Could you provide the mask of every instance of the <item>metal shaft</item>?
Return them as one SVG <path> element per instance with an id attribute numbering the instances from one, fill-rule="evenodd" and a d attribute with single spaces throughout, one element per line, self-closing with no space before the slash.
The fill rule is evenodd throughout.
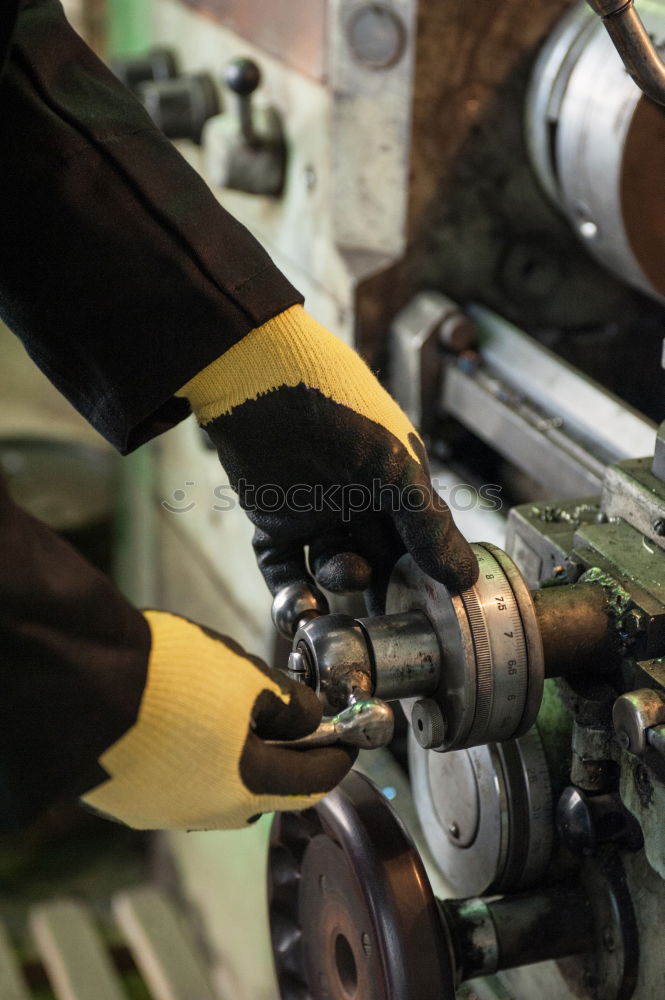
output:
<path id="1" fill-rule="evenodd" d="M 594 923 L 590 904 L 582 887 L 574 883 L 492 900 L 474 898 L 463 900 L 444 900 L 440 904 L 444 920 L 451 934 L 456 970 L 457 984 L 471 978 L 492 974 L 505 969 L 576 954 L 593 949 Z"/>
<path id="2" fill-rule="evenodd" d="M 531 592 L 543 645 L 545 672 L 546 677 L 561 676 L 578 671 L 611 669 L 618 664 L 619 656 L 619 642 L 617 633 L 613 627 L 607 595 L 603 587 L 598 584 L 573 584 L 547 588 Z"/>
<path id="3" fill-rule="evenodd" d="M 665 105 L 665 65 L 661 59 L 634 6 L 633 0 L 587 0 L 592 9 L 602 17 L 605 27 L 627 70 L 635 82 L 646 95 L 658 104 Z"/>

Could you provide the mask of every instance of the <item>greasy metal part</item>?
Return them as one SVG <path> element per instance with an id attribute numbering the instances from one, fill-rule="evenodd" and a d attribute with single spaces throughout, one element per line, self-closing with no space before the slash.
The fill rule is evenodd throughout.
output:
<path id="1" fill-rule="evenodd" d="M 617 746 L 611 726 L 603 719 L 596 716 L 591 724 L 588 718 L 578 716 L 573 722 L 572 726 L 570 778 L 571 782 L 586 792 L 598 793 L 614 788 L 616 782 L 617 764 Z M 584 684 L 584 673 L 580 675 Z"/>
<path id="2" fill-rule="evenodd" d="M 622 518 L 660 549 L 665 549 L 665 537 L 660 530 L 665 521 L 665 492 L 663 488 L 663 481 L 658 474 L 652 471 L 652 463 L 650 458 L 637 458 L 618 463 L 607 470 L 603 484 L 602 501 L 603 508 L 609 518 Z"/>
<path id="3" fill-rule="evenodd" d="M 358 620 L 344 615 L 321 616 L 305 622 L 297 631 L 289 663 L 290 676 L 313 687 L 328 709 L 338 710 L 371 694 L 386 700 L 401 700 L 421 747 L 448 751 L 522 736 L 532 725 L 540 708 L 545 673 L 558 676 L 572 670 L 609 670 L 619 664 L 619 645 L 605 588 L 598 583 L 561 586 L 531 593 L 513 561 L 500 549 L 487 543 L 474 546 L 480 571 L 478 580 L 471 589 L 455 596 L 421 572 L 411 558 L 405 556 L 394 570 L 387 598 L 388 615 Z M 276 614 L 290 622 L 299 603 L 282 594 L 275 599 Z"/>
<path id="4" fill-rule="evenodd" d="M 665 723 L 665 694 L 659 690 L 647 688 L 622 694 L 613 705 L 612 719 L 617 738 L 622 748 L 632 754 L 639 756 L 644 755 L 649 744 L 648 731 L 654 726 L 659 726 Z"/>
<path id="5" fill-rule="evenodd" d="M 665 301 L 665 243 L 663 235 L 662 155 L 665 142 L 665 121 L 661 110 L 643 95 L 618 58 L 606 31 L 585 3 L 570 10 L 547 41 L 534 67 L 526 115 L 526 131 L 531 158 L 541 183 L 591 254 L 620 278 L 658 301 Z M 665 12 L 659 1 L 641 0 L 646 32 L 630 2 L 621 5 L 621 11 L 609 15 L 603 22 L 616 44 L 622 44 L 630 62 L 628 69 L 647 83 L 652 97 L 660 91 L 662 68 L 646 31 L 658 42 L 665 29 Z"/>
<path id="6" fill-rule="evenodd" d="M 592 911 L 583 889 L 578 885 L 570 883 L 494 900 L 475 898 L 460 900 L 444 900 L 440 904 L 453 937 L 458 981 L 494 974 L 499 970 L 583 953 L 591 950 L 594 930 Z"/>
<path id="7" fill-rule="evenodd" d="M 559 835 L 566 846 L 574 855 L 587 856 L 594 854 L 601 843 L 613 842 L 625 850 L 636 851 L 643 847 L 643 838 L 639 825 L 632 814 L 625 808 L 617 792 L 594 795 L 589 795 L 575 786 L 568 786 L 558 800 L 556 811 L 556 825 Z"/>
<path id="8" fill-rule="evenodd" d="M 304 681 L 314 689 L 326 707 L 338 711 L 348 706 L 350 702 L 374 694 L 375 683 L 372 672 L 372 663 L 364 633 L 357 621 L 349 616 L 339 613 L 315 618 L 300 626 L 294 637 L 292 650 L 299 655 L 298 668 L 304 665 Z"/>
<path id="9" fill-rule="evenodd" d="M 351 996 L 369 1000 L 389 1000 L 412 997 L 422 1000 L 440 1000 L 454 996 L 453 972 L 443 932 L 439 910 L 421 861 L 405 830 L 382 795 L 368 780 L 354 771 L 312 811 L 277 814 L 272 824 L 268 865 L 270 925 L 280 993 L 284 1000 L 308 996 L 315 1000 L 348 1000 Z"/>
<path id="10" fill-rule="evenodd" d="M 585 995 L 600 1000 L 628 1000 L 634 987 L 638 951 L 634 915 L 622 866 L 613 856 L 587 861 L 579 878 L 511 897 L 437 901 L 412 841 L 385 798 L 368 780 L 353 772 L 312 811 L 276 814 L 271 831 L 268 870 L 271 937 L 282 1000 L 304 997 L 314 1000 L 393 1000 L 412 997 L 421 1000 L 453 1000 L 462 981 L 532 962 L 564 958 L 568 974 L 585 974 Z"/>
<path id="11" fill-rule="evenodd" d="M 481 348 L 481 367 L 450 361 L 444 368 L 440 405 L 442 411 L 452 415 L 509 460 L 537 480 L 556 497 L 573 498 L 599 493 L 608 464 L 621 460 L 652 453 L 656 426 L 604 389 L 511 324 L 482 307 L 474 306 L 468 312 L 476 327 Z"/>
<path id="12" fill-rule="evenodd" d="M 583 866 L 576 880 L 585 892 L 593 919 L 593 947 L 577 960 L 563 959 L 559 961 L 559 966 L 577 995 L 586 993 L 596 1000 L 630 1000 L 634 993 L 637 981 L 640 950 L 635 911 L 623 861 L 618 853 L 610 847 L 601 849 L 596 857 L 588 860 Z"/>
<path id="13" fill-rule="evenodd" d="M 280 590 L 274 597 L 271 610 L 273 623 L 282 636 L 288 639 L 293 637 L 302 622 L 321 615 L 327 614 L 329 610 L 326 598 L 315 586 L 298 583 L 291 583 Z"/>
<path id="14" fill-rule="evenodd" d="M 575 671 L 583 672 L 615 669 L 620 663 L 620 643 L 605 589 L 598 584 L 567 584 L 533 591 L 532 595 L 542 641 L 546 676 L 560 676 Z"/>
<path id="15" fill-rule="evenodd" d="M 387 597 L 387 612 L 421 611 L 426 615 L 439 639 L 444 668 L 437 690 L 429 694 L 439 704 L 446 726 L 445 738 L 440 748 L 447 751 L 513 737 L 532 725 L 540 705 L 543 679 L 542 648 L 531 598 L 518 573 L 504 552 L 488 544 L 477 544 L 474 549 L 480 568 L 479 582 L 462 594 L 454 595 L 421 572 L 409 557 L 403 557 L 394 569 Z M 405 712 L 410 719 L 413 702 L 404 702 Z"/>
<path id="16" fill-rule="evenodd" d="M 570 558 L 576 529 L 583 523 L 594 523 L 602 516 L 598 497 L 579 500 L 565 501 L 558 503 L 531 503 L 512 508 L 508 519 L 505 548 L 520 570 L 530 588 L 537 588 L 541 581 L 559 578 L 573 582 L 582 574 L 584 568 L 574 566 Z"/>
<path id="17" fill-rule="evenodd" d="M 550 775 L 537 728 L 510 743 L 494 744 L 440 754 L 424 750 L 417 744 L 414 727 L 409 739 L 409 767 L 415 804 L 428 846 L 437 865 L 456 894 L 475 895 L 487 892 L 513 892 L 535 884 L 543 877 L 550 860 L 552 844 L 552 797 Z"/>
<path id="18" fill-rule="evenodd" d="M 587 0 L 592 9 L 600 15 L 610 37 L 626 68 L 635 82 L 646 95 L 658 104 L 665 105 L 665 66 L 634 5 L 634 0 Z"/>
<path id="19" fill-rule="evenodd" d="M 316 747 L 329 746 L 339 742 L 367 749 L 375 749 L 386 745 L 392 740 L 394 731 L 394 715 L 388 705 L 376 698 L 371 698 L 356 702 L 335 716 L 323 720 L 315 731 L 301 738 L 285 741 L 265 741 L 269 744 L 283 746 L 289 749 L 311 749 Z"/>
<path id="20" fill-rule="evenodd" d="M 386 700 L 394 700 L 414 694 L 428 695 L 436 689 L 440 681 L 441 659 L 439 641 L 427 617 L 419 612 L 356 619 L 365 634 L 369 653 L 372 659 L 375 695 Z"/>
<path id="21" fill-rule="evenodd" d="M 417 429 L 427 431 L 437 417 L 442 361 L 442 347 L 457 353 L 469 348 L 475 339 L 473 324 L 457 304 L 437 291 L 421 291 L 395 317 L 390 329 L 390 391 Z"/>
<path id="22" fill-rule="evenodd" d="M 342 708 L 349 703 L 349 699 L 371 693 L 380 698 L 391 700 L 407 696 L 432 694 L 440 682 L 440 653 L 438 639 L 427 617 L 419 611 L 383 617 L 356 619 L 343 615 L 329 615 L 307 622 L 298 629 L 294 638 L 290 666 L 294 675 L 299 674 L 327 704 L 335 708 Z"/>

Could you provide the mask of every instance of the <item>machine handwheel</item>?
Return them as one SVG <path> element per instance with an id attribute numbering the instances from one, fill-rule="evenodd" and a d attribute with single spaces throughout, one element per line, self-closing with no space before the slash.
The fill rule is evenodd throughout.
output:
<path id="1" fill-rule="evenodd" d="M 455 995 L 452 966 L 438 906 L 416 848 L 385 798 L 367 778 L 353 771 L 340 786 L 314 808 L 303 812 L 276 814 L 271 831 L 268 868 L 269 910 L 273 950 L 282 1000 L 394 1000 L 416 997 L 420 1000 L 444 1000 Z"/>

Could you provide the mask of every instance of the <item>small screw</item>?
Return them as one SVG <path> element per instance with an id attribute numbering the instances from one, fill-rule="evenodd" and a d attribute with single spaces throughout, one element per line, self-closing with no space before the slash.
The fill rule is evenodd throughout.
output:
<path id="1" fill-rule="evenodd" d="M 364 952 L 367 957 L 371 954 L 372 948 L 371 940 L 369 935 L 367 932 L 363 932 L 361 939 L 362 946 Z"/>
<path id="2" fill-rule="evenodd" d="M 665 536 L 665 518 L 659 518 L 653 522 L 652 527 L 654 532 L 657 536 L 661 537 Z"/>
<path id="3" fill-rule="evenodd" d="M 459 839 L 460 834 L 460 830 L 458 825 L 455 821 L 449 825 L 448 832 L 450 836 L 454 839 Z"/>

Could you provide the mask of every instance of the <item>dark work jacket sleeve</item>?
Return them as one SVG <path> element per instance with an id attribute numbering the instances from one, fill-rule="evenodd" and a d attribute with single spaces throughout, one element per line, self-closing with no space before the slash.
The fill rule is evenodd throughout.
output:
<path id="1" fill-rule="evenodd" d="M 252 236 L 222 208 L 205 184 L 154 126 L 139 103 L 84 44 L 68 24 L 57 0 L 30 0 L 21 6 L 0 85 L 0 314 L 48 377 L 104 436 L 124 453 L 188 415 L 188 404 L 173 394 L 187 381 L 253 328 L 302 299 Z"/>
<path id="2" fill-rule="evenodd" d="M 0 479 L 0 791 L 0 832 L 25 826 L 66 791 L 82 793 L 106 777 L 96 759 L 135 722 L 146 677 L 151 635 L 145 618 L 125 600 L 109 580 L 85 561 L 73 548 L 11 501 Z"/>

